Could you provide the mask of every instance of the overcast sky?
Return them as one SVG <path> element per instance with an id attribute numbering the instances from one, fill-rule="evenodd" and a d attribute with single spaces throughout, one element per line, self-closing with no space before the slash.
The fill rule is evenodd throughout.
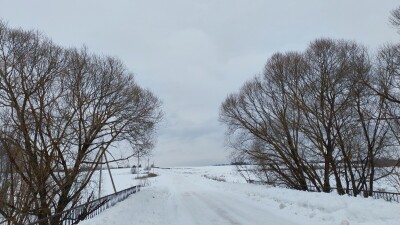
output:
<path id="1" fill-rule="evenodd" d="M 154 154 L 155 164 L 163 166 L 185 166 L 210 165 L 229 162 L 229 150 L 224 147 L 224 126 L 218 122 L 219 106 L 228 94 L 237 91 L 245 81 L 262 72 L 263 66 L 269 56 L 278 51 L 303 51 L 315 38 L 328 37 L 355 40 L 375 50 L 384 43 L 400 41 L 400 37 L 388 22 L 389 12 L 400 5 L 399 0 L 386 0 L 382 1 L 370 0 L 284 0 L 278 1 L 242 0 L 123 0 L 115 1 L 93 0 L 72 0 L 66 1 L 42 0 L 0 0 L 0 18 L 13 27 L 21 27 L 25 29 L 38 29 L 53 39 L 54 42 L 66 47 L 78 47 L 85 45 L 94 53 L 116 56 L 122 59 L 129 69 L 134 73 L 139 84 L 153 91 L 162 100 L 165 114 L 165 120 L 158 131 L 158 139 Z"/>

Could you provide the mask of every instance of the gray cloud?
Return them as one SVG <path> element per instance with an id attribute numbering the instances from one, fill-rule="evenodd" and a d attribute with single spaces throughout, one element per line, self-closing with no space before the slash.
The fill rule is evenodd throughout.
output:
<path id="1" fill-rule="evenodd" d="M 158 142 L 155 152 L 155 162 L 161 166 L 178 165 L 206 165 L 227 162 L 229 153 L 223 145 L 224 139 L 224 128 L 218 121 L 218 113 L 220 104 L 229 93 L 237 91 L 244 82 L 262 71 L 265 62 L 270 55 L 277 51 L 302 50 L 315 38 L 328 37 L 356 40 L 372 48 L 376 48 L 387 41 L 396 42 L 400 37 L 388 24 L 389 12 L 399 5 L 398 1 L 393 0 L 377 1 L 370 0 L 364 1 L 348 0 L 328 1 L 296 0 L 276 1 L 254 0 L 250 1 L 238 0 L 172 0 L 168 1 L 156 0 L 143 1 L 123 0 L 113 2 L 104 0 L 68 1 L 59 1 L 43 0 L 29 1 L 17 0 L 13 1 L 1 0 L 0 16 L 12 26 L 28 29 L 38 29 L 44 32 L 56 42 L 64 46 L 76 46 L 87 45 L 93 52 L 120 57 L 135 74 L 138 83 L 156 93 L 163 100 L 166 119 L 160 129 Z"/>

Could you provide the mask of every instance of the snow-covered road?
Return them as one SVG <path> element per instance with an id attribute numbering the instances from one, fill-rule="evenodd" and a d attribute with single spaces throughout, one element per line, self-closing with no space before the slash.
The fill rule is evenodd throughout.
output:
<path id="1" fill-rule="evenodd" d="M 286 219 L 284 215 L 279 215 L 272 213 L 265 209 L 265 204 L 257 199 L 251 198 L 245 193 L 238 193 L 231 189 L 225 183 L 212 180 L 199 176 L 194 175 L 187 171 L 159 170 L 160 176 L 156 178 L 153 184 L 149 187 L 142 188 L 141 192 L 131 197 L 93 219 L 88 221 L 84 221 L 82 224 L 101 224 L 130 225 L 134 224 L 185 225 L 210 225 L 214 224 L 223 225 L 239 224 L 264 225 L 292 225 L 299 224 Z"/>
<path id="2" fill-rule="evenodd" d="M 168 224 L 183 224 L 187 225 L 194 224 L 198 225 L 211 224 L 255 224 L 274 225 L 279 224 L 286 225 L 292 225 L 296 224 L 284 218 L 283 215 L 276 215 L 265 210 L 263 203 L 250 198 L 244 194 L 244 196 L 223 187 L 225 183 L 220 183 L 202 178 L 195 177 L 189 174 L 178 174 L 175 172 L 165 172 L 162 179 L 167 179 L 163 183 L 167 185 L 164 190 L 168 189 L 169 194 L 167 199 L 170 212 L 169 218 L 170 220 Z"/>
<path id="3" fill-rule="evenodd" d="M 220 182 L 209 179 L 203 176 L 207 171 L 201 171 L 191 168 L 182 169 L 176 168 L 155 171 L 161 176 L 152 179 L 150 187 L 145 187 L 138 193 L 121 202 L 92 219 L 80 223 L 84 225 L 104 224 L 111 225 L 130 225 L 134 224 L 147 225 L 153 224 L 162 225 L 223 225 L 228 224 L 259 225 L 345 225 L 400 224 L 398 215 L 399 205 L 371 199 L 353 198 L 331 194 L 311 193 L 239 183 Z"/>

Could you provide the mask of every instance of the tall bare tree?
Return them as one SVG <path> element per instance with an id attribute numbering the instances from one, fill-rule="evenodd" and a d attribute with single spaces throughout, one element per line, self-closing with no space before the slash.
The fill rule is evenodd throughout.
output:
<path id="1" fill-rule="evenodd" d="M 320 39 L 311 43 L 308 49 L 303 53 L 274 54 L 267 62 L 263 76 L 259 76 L 244 84 L 239 93 L 230 95 L 221 106 L 220 120 L 227 125 L 230 145 L 235 151 L 234 155 L 238 161 L 249 161 L 257 165 L 259 171 L 265 174 L 266 178 L 296 189 L 307 190 L 309 185 L 313 185 L 318 191 L 330 192 L 334 186 L 341 195 L 353 189 L 353 195 L 358 195 L 363 189 L 372 192 L 375 178 L 375 159 L 388 149 L 388 124 L 381 119 L 385 112 L 385 102 L 383 98 L 373 94 L 362 81 L 372 78 L 373 73 L 372 66 L 365 48 L 353 42 L 327 39 Z"/>
<path id="2" fill-rule="evenodd" d="M 348 129 L 352 130 L 351 123 L 354 117 L 352 105 L 353 103 L 353 90 L 357 82 L 352 77 L 355 75 L 354 70 L 357 66 L 362 67 L 359 63 L 364 63 L 362 60 L 365 53 L 364 49 L 355 43 L 346 41 L 337 41 L 329 39 L 321 39 L 313 42 L 305 54 L 310 69 L 305 78 L 304 82 L 305 84 L 304 93 L 301 97 L 301 104 L 304 108 L 304 122 L 303 131 L 309 140 L 311 145 L 310 150 L 317 150 L 322 157 L 324 166 L 324 191 L 330 192 L 330 174 L 332 173 L 335 179 L 336 186 L 340 194 L 344 194 L 342 182 L 337 161 L 342 161 L 348 158 L 343 155 L 345 152 L 342 145 L 338 145 L 338 141 L 343 137 L 343 133 L 350 133 Z"/>
<path id="3" fill-rule="evenodd" d="M 7 208 L 17 208 L 10 219 L 13 224 L 21 224 L 33 219 L 42 219 L 89 200 L 93 195 L 83 195 L 101 159 L 112 143 L 130 138 L 132 132 L 153 132 L 155 125 L 161 119 L 160 101 L 150 92 L 141 88 L 134 82 L 133 77 L 120 60 L 110 57 L 101 57 L 91 54 L 85 49 L 64 49 L 54 44 L 40 33 L 7 28 L 3 23 L 0 28 L 0 98 L 0 141 L 9 159 L 15 182 L 14 190 L 19 190 L 17 194 L 4 202 Z M 70 215 L 55 216 L 50 223 L 55 225 Z M 9 188 L 9 196 L 16 192 Z M 16 207 L 16 203 L 22 206 Z"/>
<path id="4" fill-rule="evenodd" d="M 303 87 L 303 79 L 308 67 L 302 55 L 297 53 L 278 54 L 271 57 L 266 64 L 264 73 L 262 77 L 257 77 L 244 85 L 238 94 L 230 95 L 222 105 L 220 117 L 222 122 L 228 126 L 228 133 L 231 139 L 231 146 L 238 152 L 237 156 L 247 155 L 246 159 L 258 165 L 259 170 L 263 171 L 266 177 L 273 177 L 281 183 L 296 189 L 307 190 L 307 181 L 318 184 L 318 176 L 314 168 L 309 166 L 311 157 L 304 150 L 304 141 L 301 129 L 302 112 L 299 106 L 297 97 Z"/>

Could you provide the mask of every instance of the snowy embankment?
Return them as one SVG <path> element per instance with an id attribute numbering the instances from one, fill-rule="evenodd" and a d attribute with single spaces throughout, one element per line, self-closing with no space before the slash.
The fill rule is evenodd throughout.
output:
<path id="1" fill-rule="evenodd" d="M 194 167 L 187 168 L 157 169 L 158 177 L 150 179 L 151 185 L 142 189 L 139 193 L 131 196 L 126 200 L 105 211 L 93 219 L 82 222 L 81 225 L 108 224 L 122 225 L 127 224 L 139 224 L 184 225 L 197 224 L 202 225 L 211 224 L 290 225 L 300 224 L 309 225 L 390 225 L 400 225 L 400 204 L 371 199 L 357 198 L 321 193 L 311 193 L 242 183 L 243 179 L 230 167 Z M 222 177 L 228 182 L 220 182 L 210 179 L 210 177 Z M 116 178 L 117 182 L 124 179 Z M 125 181 L 130 180 L 126 176 Z"/>

